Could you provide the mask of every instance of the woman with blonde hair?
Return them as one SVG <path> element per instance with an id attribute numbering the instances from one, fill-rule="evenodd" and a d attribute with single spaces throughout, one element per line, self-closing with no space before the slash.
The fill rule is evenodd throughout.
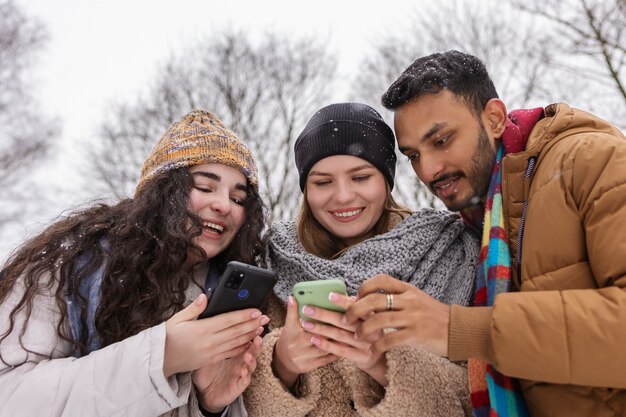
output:
<path id="1" fill-rule="evenodd" d="M 396 203 L 391 194 L 394 184 L 396 158 L 394 133 L 373 108 L 359 103 L 338 103 L 321 108 L 311 119 L 295 143 L 295 155 L 303 198 L 300 214 L 295 222 L 278 223 L 272 226 L 268 255 L 270 265 L 278 277 L 269 311 L 271 332 L 265 336 L 258 368 L 244 397 L 249 412 L 256 416 L 422 416 L 461 416 L 471 414 L 465 367 L 417 349 L 399 348 L 382 355 L 370 349 L 375 340 L 357 341 L 353 334 L 358 324 L 348 326 L 343 323 L 343 314 L 309 305 L 298 306 L 290 292 L 297 282 L 340 278 L 345 281 L 350 296 L 354 296 L 362 283 L 373 275 L 384 273 L 415 285 L 443 302 L 467 305 L 471 299 L 478 246 L 476 239 L 453 213 L 425 209 L 414 213 Z M 347 308 L 354 299 L 331 292 L 330 301 L 341 307 Z M 299 309 L 307 319 L 299 319 Z"/>

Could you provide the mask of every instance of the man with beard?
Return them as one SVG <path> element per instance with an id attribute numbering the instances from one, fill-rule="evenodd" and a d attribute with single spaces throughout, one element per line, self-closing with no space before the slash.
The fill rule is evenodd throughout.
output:
<path id="1" fill-rule="evenodd" d="M 393 83 L 382 98 L 384 106 L 395 111 L 395 128 L 400 151 L 409 159 L 418 178 L 453 211 L 460 211 L 467 224 L 483 235 L 473 307 L 446 306 L 412 286 L 385 275 L 376 276 L 362 285 L 358 299 L 345 314 L 348 322 L 363 320 L 357 333 L 362 339 L 387 329 L 373 347 L 382 352 L 399 345 L 417 346 L 456 361 L 468 360 L 471 397 L 475 416 L 625 416 L 626 408 L 626 138 L 616 127 L 590 114 L 561 103 L 535 109 L 507 111 L 480 59 L 453 50 L 417 59 Z"/>

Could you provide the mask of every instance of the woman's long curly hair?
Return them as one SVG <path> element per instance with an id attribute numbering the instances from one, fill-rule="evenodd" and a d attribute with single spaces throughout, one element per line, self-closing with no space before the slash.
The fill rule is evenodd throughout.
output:
<path id="1" fill-rule="evenodd" d="M 34 296 L 55 289 L 56 303 L 61 314 L 56 330 L 61 338 L 72 343 L 77 352 L 85 355 L 87 342 L 86 303 L 84 297 L 81 318 L 82 333 L 80 340 L 73 340 L 65 329 L 64 322 L 67 315 L 66 301 L 69 294 L 77 295 L 81 282 L 100 267 L 105 266 L 98 309 L 95 318 L 95 325 L 103 347 L 122 340 L 159 323 L 183 308 L 185 301 L 185 290 L 192 281 L 192 268 L 183 268 L 190 252 L 195 259 L 207 259 L 204 251 L 193 243 L 193 239 L 202 233 L 201 219 L 188 208 L 189 195 L 193 185 L 193 179 L 187 168 L 162 173 L 146 183 L 134 199 L 126 199 L 115 205 L 100 204 L 74 213 L 48 227 L 44 232 L 24 243 L 9 259 L 0 273 L 0 303 L 5 302 L 19 280 L 23 280 L 24 292 L 9 316 L 9 329 L 0 336 L 0 345 L 13 330 L 17 313 L 25 310 L 26 320 L 20 331 L 20 342 L 32 313 Z M 211 261 L 221 269 L 230 259 L 253 264 L 264 258 L 265 239 L 262 234 L 265 223 L 265 212 L 263 202 L 256 189 L 248 186 L 248 197 L 244 202 L 245 218 L 244 223 L 228 248 Z"/>

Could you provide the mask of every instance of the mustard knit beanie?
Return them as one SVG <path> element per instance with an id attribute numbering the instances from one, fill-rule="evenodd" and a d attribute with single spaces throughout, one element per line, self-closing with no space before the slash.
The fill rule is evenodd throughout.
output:
<path id="1" fill-rule="evenodd" d="M 148 181 L 161 173 L 186 167 L 209 163 L 218 163 L 237 169 L 245 175 L 251 187 L 258 190 L 258 174 L 255 160 L 251 152 L 231 130 L 227 129 L 215 115 L 203 110 L 194 110 L 171 125 L 157 144 L 144 163 L 140 179 L 135 191 L 135 197 L 139 194 L 144 184 Z"/>

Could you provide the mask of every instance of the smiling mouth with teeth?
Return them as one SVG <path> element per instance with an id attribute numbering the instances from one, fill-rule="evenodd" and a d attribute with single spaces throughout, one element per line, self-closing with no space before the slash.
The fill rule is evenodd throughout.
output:
<path id="1" fill-rule="evenodd" d="M 354 216 L 360 213 L 363 209 L 358 209 L 354 210 L 345 212 L 334 212 L 332 213 L 334 216 L 343 218 L 348 217 Z"/>
<path id="2" fill-rule="evenodd" d="M 458 174 L 451 174 L 444 177 L 445 178 L 440 179 L 435 182 L 430 183 L 430 188 L 433 193 L 437 195 L 441 198 L 449 198 L 458 191 L 458 184 L 462 176 Z"/>
<path id="3" fill-rule="evenodd" d="M 450 181 L 448 182 L 443 184 L 439 184 L 435 187 L 438 189 L 445 189 L 451 186 L 454 181 Z"/>
<path id="4" fill-rule="evenodd" d="M 210 222 L 205 222 L 204 224 L 203 222 L 203 227 L 210 230 L 218 233 L 219 234 L 220 234 L 224 231 L 224 227 L 220 225 Z"/>

